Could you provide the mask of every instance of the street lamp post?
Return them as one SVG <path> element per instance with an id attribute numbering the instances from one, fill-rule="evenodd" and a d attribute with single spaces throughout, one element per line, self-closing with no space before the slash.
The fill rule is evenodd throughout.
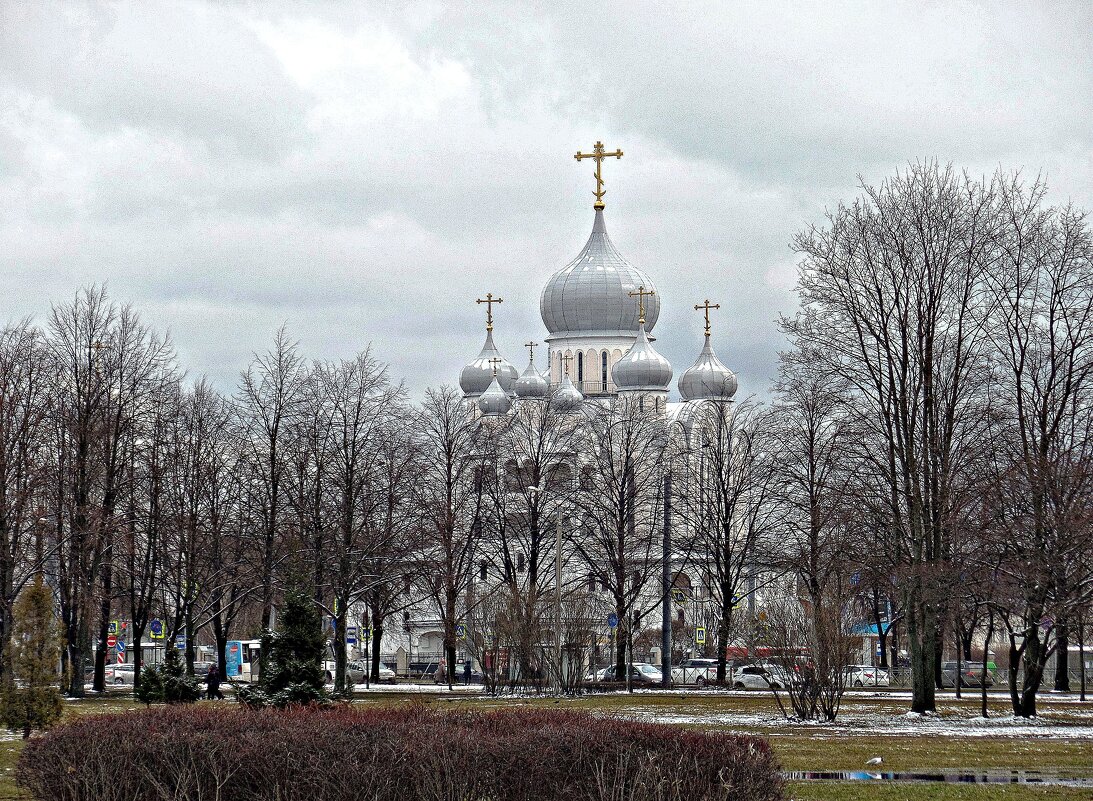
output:
<path id="1" fill-rule="evenodd" d="M 662 687 L 669 688 L 671 681 L 671 633 L 672 621 L 671 598 L 671 531 L 670 527 L 672 482 L 670 469 L 664 476 L 664 502 L 662 572 L 662 636 L 661 641 Z"/>
<path id="2" fill-rule="evenodd" d="M 561 629 L 562 619 L 562 517 L 559 512 L 556 523 L 555 552 L 555 638 L 557 674 L 557 690 L 560 695 L 564 691 L 563 670 L 563 654 Z"/>

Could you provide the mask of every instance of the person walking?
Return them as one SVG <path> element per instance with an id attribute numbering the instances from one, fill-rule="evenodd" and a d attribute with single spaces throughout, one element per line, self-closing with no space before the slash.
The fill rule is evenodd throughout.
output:
<path id="1" fill-rule="evenodd" d="M 210 668 L 206 676 L 207 692 L 206 696 L 208 700 L 213 700 L 214 697 L 220 700 L 224 700 L 224 696 L 219 688 L 221 681 L 217 665 L 213 664 Z"/>

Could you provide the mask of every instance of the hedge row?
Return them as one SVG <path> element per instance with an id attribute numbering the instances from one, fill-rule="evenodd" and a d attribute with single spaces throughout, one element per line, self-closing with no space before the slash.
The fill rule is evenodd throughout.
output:
<path id="1" fill-rule="evenodd" d="M 235 708 L 160 708 L 124 714 L 89 716 L 29 742 L 17 766 L 17 781 L 41 801 L 340 801 L 499 801 L 776 801 L 782 798 L 782 782 L 768 743 L 758 738 L 703 732 L 568 711 L 508 710 L 489 712 L 435 712 L 421 706 L 277 710 L 246 710 Z"/>

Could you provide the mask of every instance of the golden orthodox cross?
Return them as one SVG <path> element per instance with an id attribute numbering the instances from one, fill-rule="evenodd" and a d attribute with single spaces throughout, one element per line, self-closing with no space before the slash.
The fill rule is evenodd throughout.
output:
<path id="1" fill-rule="evenodd" d="M 639 298 L 639 324 L 644 325 L 645 323 L 645 312 L 644 297 L 656 295 L 654 290 L 645 290 L 643 286 L 639 286 L 638 291 L 632 291 L 627 294 L 630 296 L 635 296 Z"/>
<path id="2" fill-rule="evenodd" d="M 529 357 L 532 362 L 534 358 L 534 349 L 539 346 L 537 342 L 532 341 L 524 344 L 529 350 Z"/>
<path id="3" fill-rule="evenodd" d="M 566 354 L 561 357 L 564 364 L 564 376 L 568 378 L 569 372 L 569 364 L 573 357 L 569 354 Z"/>
<path id="4" fill-rule="evenodd" d="M 492 304 L 501 304 L 504 300 L 500 297 L 494 297 L 491 293 L 487 293 L 485 299 L 476 299 L 476 304 L 487 304 L 487 331 L 492 331 L 493 327 Z"/>
<path id="5" fill-rule="evenodd" d="M 493 377 L 496 378 L 498 369 L 498 365 L 502 363 L 502 359 L 497 357 L 492 357 L 488 361 L 491 365 L 492 369 Z"/>
<path id="6" fill-rule="evenodd" d="M 620 148 L 613 152 L 606 152 L 601 141 L 597 141 L 594 147 L 593 152 L 589 154 L 585 154 L 579 151 L 574 156 L 576 160 L 580 161 L 587 158 L 591 158 L 595 160 L 596 164 L 595 176 L 597 185 L 594 194 L 596 198 L 594 209 L 601 210 L 606 206 L 601 199 L 606 192 L 603 188 L 604 182 L 602 178 L 602 161 L 606 158 L 613 157 L 620 159 L 624 155 Z"/>
<path id="7" fill-rule="evenodd" d="M 695 310 L 704 310 L 705 322 L 705 336 L 709 337 L 711 333 L 709 313 L 711 309 L 720 309 L 720 304 L 711 304 L 709 299 L 705 299 L 704 304 L 696 304 L 694 307 Z"/>

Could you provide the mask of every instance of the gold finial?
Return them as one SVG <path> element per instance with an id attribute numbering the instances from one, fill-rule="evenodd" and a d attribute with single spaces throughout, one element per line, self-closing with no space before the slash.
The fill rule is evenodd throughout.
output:
<path id="1" fill-rule="evenodd" d="M 711 333 L 710 320 L 709 313 L 711 309 L 720 309 L 720 304 L 711 304 L 709 299 L 705 299 L 704 304 L 696 304 L 694 307 L 695 310 L 704 310 L 705 322 L 705 336 L 709 337 Z"/>
<path id="2" fill-rule="evenodd" d="M 110 349 L 110 346 L 96 339 L 89 347 L 94 350 L 96 358 L 100 357 L 102 351 Z"/>
<path id="3" fill-rule="evenodd" d="M 639 286 L 638 291 L 632 291 L 627 294 L 630 296 L 635 296 L 639 298 L 639 324 L 644 325 L 646 321 L 645 318 L 645 312 L 644 297 L 656 295 L 654 290 L 645 290 L 643 286 Z"/>
<path id="4" fill-rule="evenodd" d="M 492 357 L 488 361 L 491 365 L 492 369 L 493 377 L 496 378 L 498 369 L 498 365 L 502 363 L 502 359 L 497 357 Z"/>
<path id="5" fill-rule="evenodd" d="M 568 378 L 569 372 L 569 362 L 573 359 L 572 355 L 566 353 L 561 358 L 564 364 L 564 376 Z"/>
<path id="6" fill-rule="evenodd" d="M 493 331 L 493 325 L 492 304 L 501 304 L 504 300 L 500 297 L 494 297 L 491 293 L 487 293 L 485 299 L 476 299 L 476 304 L 487 304 L 487 331 Z"/>
<path id="7" fill-rule="evenodd" d="M 529 360 L 533 361 L 534 357 L 534 349 L 539 346 L 539 343 L 532 341 L 523 344 L 529 349 Z"/>
<path id="8" fill-rule="evenodd" d="M 605 207 L 602 198 L 606 192 L 603 188 L 602 170 L 601 170 L 603 158 L 615 157 L 619 160 L 624 155 L 620 148 L 611 153 L 606 152 L 601 141 L 597 141 L 593 149 L 593 153 L 585 154 L 579 151 L 574 156 L 576 160 L 580 161 L 587 158 L 591 158 L 595 160 L 596 164 L 595 176 L 596 182 L 596 189 L 594 193 L 596 200 L 594 204 L 594 209 L 601 210 Z"/>

